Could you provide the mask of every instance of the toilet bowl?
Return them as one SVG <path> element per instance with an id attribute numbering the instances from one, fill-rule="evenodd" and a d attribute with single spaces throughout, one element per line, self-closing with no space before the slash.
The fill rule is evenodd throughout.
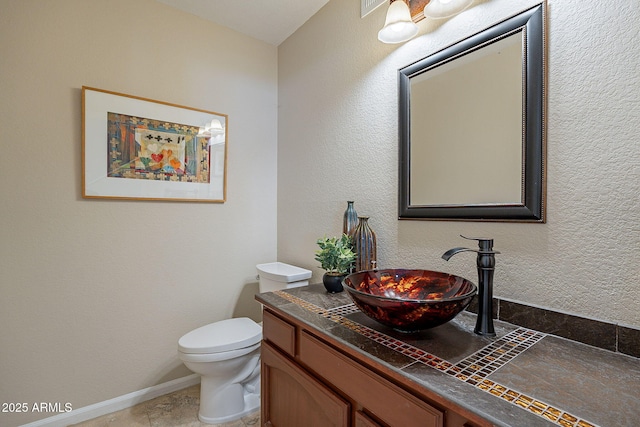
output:
<path id="1" fill-rule="evenodd" d="M 234 421 L 257 410 L 260 404 L 260 342 L 262 338 L 262 327 L 251 319 L 244 317 L 223 320 L 200 327 L 182 336 L 178 342 L 179 357 L 188 368 L 201 376 L 201 385 L 199 418 L 203 423 L 216 424 Z M 311 271 L 278 262 L 258 265 L 260 292 L 265 292 L 306 285 L 311 275 Z"/>
<path id="2" fill-rule="evenodd" d="M 209 324 L 194 330 L 181 337 L 178 342 L 180 358 L 187 367 L 194 372 L 201 375 L 201 386 L 199 418 L 202 422 L 212 424 L 233 421 L 254 411 L 259 407 L 260 396 L 259 381 L 260 343 L 262 336 L 262 328 L 250 318 L 233 318 Z"/>

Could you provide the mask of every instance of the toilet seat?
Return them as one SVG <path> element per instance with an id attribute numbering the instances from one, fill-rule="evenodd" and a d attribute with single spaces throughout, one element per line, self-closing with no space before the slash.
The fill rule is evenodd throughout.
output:
<path id="1" fill-rule="evenodd" d="M 248 318 L 244 317 L 223 320 L 206 325 L 196 329 L 186 334 L 179 339 L 178 344 L 180 353 L 191 356 L 204 355 L 210 356 L 217 353 L 239 352 L 238 356 L 251 351 L 250 347 L 258 346 L 262 338 L 262 328 L 255 322 Z M 225 359 L 232 355 L 225 354 Z"/>
<path id="2" fill-rule="evenodd" d="M 259 341 L 257 344 L 239 349 L 215 353 L 184 353 L 179 350 L 179 358 L 184 362 L 204 363 L 225 361 L 223 360 L 229 360 L 243 356 L 259 349 L 261 345 Z"/>

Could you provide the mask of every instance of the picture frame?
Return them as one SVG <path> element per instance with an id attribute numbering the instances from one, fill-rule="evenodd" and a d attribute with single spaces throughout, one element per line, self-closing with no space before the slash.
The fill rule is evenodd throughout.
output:
<path id="1" fill-rule="evenodd" d="M 82 86 L 82 198 L 224 203 L 226 198 L 228 116 L 224 114 L 95 88 Z"/>

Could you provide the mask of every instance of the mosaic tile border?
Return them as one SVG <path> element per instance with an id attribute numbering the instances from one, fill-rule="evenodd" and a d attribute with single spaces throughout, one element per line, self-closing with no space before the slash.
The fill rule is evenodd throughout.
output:
<path id="1" fill-rule="evenodd" d="M 310 311 L 348 328 L 378 343 L 473 386 L 496 397 L 563 427 L 598 427 L 597 425 L 546 403 L 490 380 L 487 377 L 546 336 L 542 333 L 521 327 L 500 338 L 464 359 L 454 364 L 413 346 L 344 317 L 358 311 L 354 303 L 326 310 L 284 291 L 274 291 L 275 294 Z"/>

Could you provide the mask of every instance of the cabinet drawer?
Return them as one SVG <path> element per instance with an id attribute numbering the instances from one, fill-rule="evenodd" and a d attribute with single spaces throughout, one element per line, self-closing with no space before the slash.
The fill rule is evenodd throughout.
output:
<path id="1" fill-rule="evenodd" d="M 300 335 L 299 350 L 300 361 L 311 370 L 341 391 L 363 407 L 370 413 L 384 423 L 394 427 L 442 427 L 444 417 L 443 412 L 431 406 L 397 386 L 384 379 L 303 331 Z"/>
<path id="2" fill-rule="evenodd" d="M 263 310 L 263 339 L 271 343 L 292 357 L 295 355 L 295 327 L 267 310 Z"/>

